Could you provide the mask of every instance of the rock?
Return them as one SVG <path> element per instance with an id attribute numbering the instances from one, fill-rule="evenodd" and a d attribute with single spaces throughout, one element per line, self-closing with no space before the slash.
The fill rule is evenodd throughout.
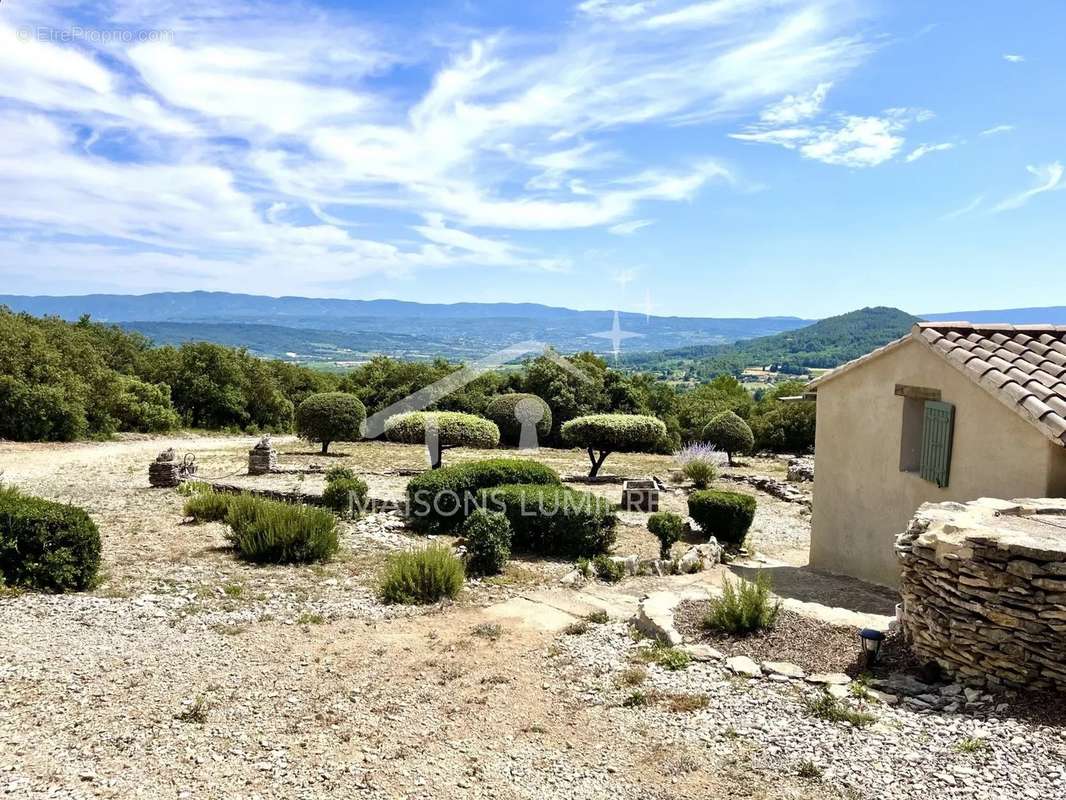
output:
<path id="1" fill-rule="evenodd" d="M 683 638 L 674 626 L 674 610 L 681 601 L 681 597 L 675 593 L 663 591 L 653 593 L 643 598 L 638 605 L 638 611 L 633 621 L 634 626 L 642 633 L 672 647 L 682 644 Z"/>
<path id="2" fill-rule="evenodd" d="M 846 685 L 838 684 L 827 684 L 825 687 L 825 691 L 831 696 L 838 700 L 842 700 L 848 697 L 850 692 Z"/>
<path id="3" fill-rule="evenodd" d="M 583 585 L 586 579 L 580 570 L 574 569 L 569 572 L 560 579 L 560 583 L 565 586 L 573 587 Z"/>
<path id="4" fill-rule="evenodd" d="M 866 691 L 867 696 L 889 706 L 896 706 L 899 702 L 899 697 L 896 695 L 881 691 L 876 689 L 868 688 Z"/>
<path id="5" fill-rule="evenodd" d="M 716 540 L 712 537 L 709 542 L 691 547 L 682 555 L 678 563 L 681 574 L 690 574 L 716 565 L 721 562 L 723 548 L 719 546 Z"/>
<path id="6" fill-rule="evenodd" d="M 768 673 L 782 675 L 787 678 L 800 679 L 804 678 L 806 674 L 804 670 L 796 665 L 788 662 L 772 661 L 768 661 L 762 663 L 762 669 Z"/>
<path id="7" fill-rule="evenodd" d="M 981 702 L 981 696 L 982 692 L 978 689 L 970 687 L 966 687 L 964 690 L 964 695 L 965 699 L 968 704 L 977 704 Z"/>
<path id="8" fill-rule="evenodd" d="M 719 661 L 725 658 L 724 654 L 714 648 L 704 644 L 684 644 L 681 649 L 691 656 L 693 660 L 702 662 L 715 661 Z"/>
<path id="9" fill-rule="evenodd" d="M 850 684 L 852 678 L 842 673 L 819 673 L 806 676 L 806 680 L 811 683 L 825 685 L 845 685 Z"/>
<path id="10" fill-rule="evenodd" d="M 763 674 L 759 665 L 747 656 L 733 656 L 725 660 L 726 667 L 735 674 L 744 675 L 750 677 L 759 677 Z"/>
<path id="11" fill-rule="evenodd" d="M 813 457 L 802 456 L 791 459 L 788 463 L 787 476 L 787 480 L 793 482 L 810 482 L 814 481 L 815 464 Z"/>

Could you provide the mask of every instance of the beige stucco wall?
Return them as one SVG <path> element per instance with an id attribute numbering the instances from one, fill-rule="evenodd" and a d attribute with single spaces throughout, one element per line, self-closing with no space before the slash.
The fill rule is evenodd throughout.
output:
<path id="1" fill-rule="evenodd" d="M 925 501 L 970 500 L 985 496 L 1004 498 L 1066 496 L 1066 451 L 1050 442 L 1037 429 L 918 342 L 911 341 L 823 383 L 817 390 L 817 428 L 811 566 L 893 587 L 898 583 L 898 568 L 893 549 L 894 536 L 903 531 L 919 505 Z M 949 485 L 944 490 L 912 473 L 899 471 L 902 420 L 904 399 L 893 394 L 896 383 L 940 389 L 943 400 L 956 406 L 953 448 Z"/>

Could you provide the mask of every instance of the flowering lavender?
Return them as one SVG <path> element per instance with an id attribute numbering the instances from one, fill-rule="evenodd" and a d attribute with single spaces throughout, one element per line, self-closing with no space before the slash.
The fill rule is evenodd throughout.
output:
<path id="1" fill-rule="evenodd" d="M 706 443 L 691 443 L 673 455 L 675 460 L 680 467 L 684 475 L 691 480 L 697 489 L 703 489 L 718 476 L 718 465 L 722 463 L 724 454 L 718 452 L 714 446 Z"/>

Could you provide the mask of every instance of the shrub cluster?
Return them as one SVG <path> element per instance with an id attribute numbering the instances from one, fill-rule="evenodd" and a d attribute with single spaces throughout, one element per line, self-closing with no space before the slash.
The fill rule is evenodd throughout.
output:
<path id="1" fill-rule="evenodd" d="M 390 555 L 379 578 L 378 595 L 382 602 L 392 604 L 427 604 L 436 602 L 444 598 L 454 598 L 462 588 L 464 580 L 464 571 L 462 563 L 448 547 L 441 545 L 433 545 L 422 549 L 398 552 Z"/>
<path id="2" fill-rule="evenodd" d="M 714 446 L 704 443 L 692 443 L 674 454 L 676 463 L 680 466 L 683 474 L 692 481 L 695 488 L 704 490 L 718 475 L 718 452 Z"/>
<path id="3" fill-rule="evenodd" d="M 305 563 L 329 560 L 339 549 L 337 523 L 333 514 L 324 509 L 263 499 L 248 495 L 237 495 L 229 498 L 226 520 L 232 530 L 227 536 L 243 559 L 261 563 Z"/>
<path id="4" fill-rule="evenodd" d="M 366 410 L 361 401 L 354 395 L 342 392 L 330 392 L 311 395 L 304 400 L 296 410 L 296 432 L 308 441 L 321 443 L 321 453 L 326 454 L 331 443 L 335 441 L 356 441 L 362 438 L 362 427 L 366 417 Z"/>
<path id="5" fill-rule="evenodd" d="M 360 511 L 365 508 L 368 494 L 368 485 L 350 469 L 345 467 L 334 467 L 325 472 L 326 486 L 323 492 L 323 503 L 336 514 L 343 517 L 350 517 L 357 516 Z"/>
<path id="6" fill-rule="evenodd" d="M 741 582 L 739 587 L 726 577 L 724 582 L 722 596 L 711 600 L 710 607 L 703 620 L 703 626 L 709 629 L 730 634 L 749 634 L 773 625 L 780 611 L 780 601 L 771 598 L 771 582 L 768 575 L 760 571 L 753 582 Z"/>
<path id="7" fill-rule="evenodd" d="M 183 512 L 184 516 L 191 517 L 196 523 L 215 522 L 221 522 L 225 520 L 229 510 L 230 501 L 233 496 L 223 493 L 212 491 L 200 491 L 189 497 L 185 502 Z"/>
<path id="8" fill-rule="evenodd" d="M 750 452 L 754 446 L 754 436 L 750 427 L 742 418 L 732 411 L 726 411 L 712 418 L 703 431 L 703 438 L 718 449 L 726 453 L 731 466 L 734 454 Z"/>
<path id="9" fill-rule="evenodd" d="M 430 533 L 443 533 L 457 530 L 474 509 L 477 492 L 482 489 L 507 484 L 561 485 L 560 478 L 554 470 L 538 462 L 520 459 L 489 459 L 460 464 L 426 472 L 412 479 L 407 486 L 408 513 L 412 527 L 420 531 Z"/>
<path id="10" fill-rule="evenodd" d="M 467 569 L 472 575 L 495 575 L 502 571 L 511 553 L 512 531 L 507 517 L 503 513 L 477 509 L 467 519 L 463 529 L 467 552 Z"/>
<path id="11" fill-rule="evenodd" d="M 520 444 L 524 425 L 534 425 L 538 441 L 546 440 L 552 431 L 553 421 L 551 409 L 545 401 L 537 395 L 526 393 L 513 393 L 496 396 L 488 404 L 484 415 L 499 427 L 502 442 L 507 445 L 516 446 Z"/>
<path id="12" fill-rule="evenodd" d="M 0 487 L 0 577 L 6 585 L 52 592 L 80 591 L 92 588 L 100 562 L 101 544 L 98 529 L 85 511 L 79 508 L 24 495 L 12 487 Z"/>
<path id="13" fill-rule="evenodd" d="M 501 511 L 509 520 L 512 531 L 512 546 L 517 551 L 560 557 L 590 557 L 607 552 L 615 540 L 617 516 L 611 502 L 591 494 L 556 485 L 517 484 L 497 486 L 481 490 L 477 496 L 477 505 L 488 510 Z"/>
<path id="14" fill-rule="evenodd" d="M 708 490 L 691 493 L 688 500 L 689 516 L 698 523 L 703 531 L 723 543 L 738 546 L 742 544 L 753 521 L 757 502 L 753 496 L 737 492 Z"/>
<path id="15" fill-rule="evenodd" d="M 592 564 L 597 577 L 601 580 L 607 583 L 616 583 L 621 581 L 624 577 L 626 572 L 625 567 L 621 562 L 613 560 L 611 557 L 605 554 L 600 554 L 594 558 Z"/>
<path id="16" fill-rule="evenodd" d="M 670 512 L 658 512 L 650 515 L 647 524 L 647 528 L 660 541 L 660 558 L 669 559 L 672 546 L 681 539 L 684 531 L 684 520 L 677 514 Z"/>

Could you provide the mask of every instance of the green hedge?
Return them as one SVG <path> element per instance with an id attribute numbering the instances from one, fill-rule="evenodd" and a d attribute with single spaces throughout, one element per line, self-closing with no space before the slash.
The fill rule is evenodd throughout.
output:
<path id="1" fill-rule="evenodd" d="M 506 484 L 525 484 L 558 485 L 562 482 L 554 470 L 538 462 L 520 459 L 489 459 L 460 464 L 426 472 L 412 479 L 407 486 L 408 512 L 411 526 L 417 530 L 429 533 L 439 533 L 457 530 L 474 509 L 475 494 L 481 489 Z"/>
<path id="2" fill-rule="evenodd" d="M 688 504 L 689 515 L 697 522 L 705 533 L 714 537 L 724 544 L 738 545 L 742 544 L 752 523 L 756 507 L 756 501 L 753 496 L 735 492 L 711 490 L 694 492 L 689 498 Z"/>
<path id="3" fill-rule="evenodd" d="M 467 569 L 472 575 L 495 575 L 502 571 L 511 554 L 512 531 L 507 517 L 502 513 L 477 509 L 469 516 L 463 528 L 466 550 Z"/>
<path id="4" fill-rule="evenodd" d="M 517 551 L 570 558 L 595 556 L 607 552 L 616 539 L 617 514 L 611 503 L 590 493 L 577 491 L 566 486 L 526 485 L 504 485 L 483 489 L 477 493 L 477 506 L 492 511 L 500 511 L 508 517 L 512 531 L 512 548 Z"/>
<path id="5" fill-rule="evenodd" d="M 79 508 L 23 495 L 12 487 L 0 487 L 0 576 L 6 585 L 52 592 L 81 591 L 92 588 L 100 562 L 101 543 L 98 529 L 86 512 Z"/>
<path id="6" fill-rule="evenodd" d="M 511 393 L 497 396 L 490 401 L 486 408 L 485 416 L 496 424 L 500 431 L 501 441 L 505 444 L 514 446 L 519 445 L 523 426 L 522 420 L 528 420 L 528 424 L 534 424 L 538 440 L 546 439 L 551 433 L 553 422 L 551 409 L 545 401 L 535 394 L 523 393 Z"/>

